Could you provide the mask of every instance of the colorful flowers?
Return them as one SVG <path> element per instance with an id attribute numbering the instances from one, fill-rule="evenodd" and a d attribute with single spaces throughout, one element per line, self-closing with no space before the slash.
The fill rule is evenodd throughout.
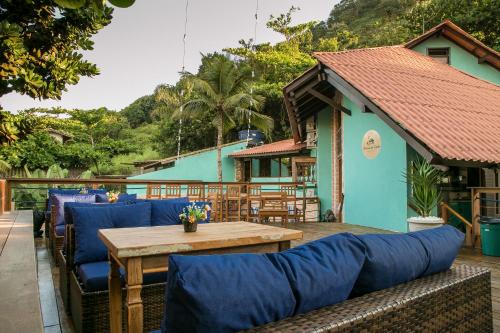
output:
<path id="1" fill-rule="evenodd" d="M 195 203 L 192 203 L 191 205 L 184 207 L 183 211 L 179 216 L 179 217 L 182 222 L 186 222 L 193 223 L 201 221 L 206 220 L 208 216 L 208 213 L 211 209 L 210 205 L 200 206 Z"/>
<path id="2" fill-rule="evenodd" d="M 114 203 L 118 201 L 119 196 L 120 192 L 116 191 L 110 191 L 106 193 L 106 194 L 110 203 Z"/>

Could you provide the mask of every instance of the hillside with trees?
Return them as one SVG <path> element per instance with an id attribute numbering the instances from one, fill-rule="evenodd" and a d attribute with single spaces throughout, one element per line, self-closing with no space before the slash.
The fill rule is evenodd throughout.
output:
<path id="1" fill-rule="evenodd" d="M 89 169 L 95 174 L 106 175 L 115 174 L 126 175 L 133 172 L 132 162 L 176 155 L 178 147 L 179 122 L 182 118 L 181 153 L 197 150 L 236 140 L 238 131 L 247 129 L 249 116 L 253 128 L 262 128 L 270 141 L 291 137 L 286 113 L 282 104 L 282 87 L 315 64 L 312 51 L 339 51 L 357 48 L 399 44 L 415 37 L 446 19 L 450 19 L 477 38 L 496 50 L 500 50 L 500 0 L 424 0 L 341 0 L 332 10 L 324 21 L 293 24 L 293 14 L 300 9 L 292 7 L 287 13 L 269 17 L 266 26 L 281 35 L 281 41 L 274 44 L 265 42 L 255 45 L 252 40 L 240 40 L 239 44 L 202 56 L 202 62 L 196 73 L 182 73 L 180 80 L 173 84 L 161 84 L 149 95 L 140 97 L 122 110 L 109 110 L 103 107 L 95 110 L 35 109 L 0 111 L 0 173 L 13 169 L 46 170 L 54 163 L 68 169 L 83 170 Z M 8 15 L 0 11 L 0 31 L 4 37 L 0 40 L 1 78 L 0 95 L 13 91 L 40 98 L 59 98 L 68 84 L 77 84 L 79 76 L 93 76 L 99 73 L 97 66 L 85 61 L 77 51 L 92 49 L 90 37 L 111 21 L 112 10 L 105 6 L 97 15 L 98 8 L 90 7 L 61 10 L 62 16 L 56 18 L 35 13 L 53 12 L 56 6 L 50 1 L 44 1 L 23 9 L 32 14 L 31 20 L 21 19 L 21 15 L 14 10 Z M 52 51 L 43 49 L 37 51 L 36 36 L 24 33 L 23 24 L 44 24 L 47 30 L 44 38 L 50 38 L 49 47 L 60 50 L 48 65 L 36 60 L 39 54 Z M 63 18 L 70 24 L 81 24 L 85 27 L 79 35 L 66 34 L 59 20 Z M 66 133 L 71 138 L 64 144 L 57 143 L 49 134 L 51 129 Z M 229 78 L 223 82 L 217 82 L 213 70 L 224 71 Z M 217 84 L 233 85 L 234 89 L 216 90 Z M 73 63 L 65 72 L 61 72 L 61 64 Z M 66 44 L 60 39 L 61 35 L 69 39 Z M 23 56 L 14 60 L 12 53 Z M 24 48 L 28 44 L 34 45 L 33 49 Z"/>

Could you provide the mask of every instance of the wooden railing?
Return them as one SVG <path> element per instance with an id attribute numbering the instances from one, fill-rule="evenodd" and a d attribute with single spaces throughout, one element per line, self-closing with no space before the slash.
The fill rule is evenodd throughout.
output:
<path id="1" fill-rule="evenodd" d="M 188 187 L 195 187 L 199 185 L 205 190 L 204 194 L 208 193 L 210 188 L 218 187 L 222 190 L 226 189 L 231 185 L 240 185 L 242 193 L 247 193 L 250 185 L 254 186 L 260 185 L 264 191 L 275 191 L 283 186 L 294 186 L 297 190 L 296 201 L 302 203 L 303 213 L 303 223 L 306 219 L 306 210 L 308 199 L 306 196 L 307 184 L 303 182 L 205 182 L 197 180 L 154 180 L 132 179 L 87 179 L 65 178 L 54 179 L 40 178 L 9 178 L 0 180 L 0 214 L 11 210 L 11 204 L 13 199 L 12 190 L 20 190 L 27 185 L 32 184 L 37 186 L 44 185 L 40 189 L 45 190 L 60 185 L 76 185 L 89 188 L 97 188 L 101 186 L 111 187 L 116 186 L 127 187 L 131 190 L 137 190 L 146 193 L 148 188 L 159 187 L 160 184 L 164 189 L 166 185 L 181 185 L 185 193 Z"/>
<path id="2" fill-rule="evenodd" d="M 465 246 L 470 247 L 475 246 L 473 241 L 474 237 L 473 226 L 471 222 L 470 222 L 452 208 L 446 203 L 442 202 L 441 205 L 441 217 L 447 224 L 451 215 L 455 216 L 465 227 Z"/>
<path id="3" fill-rule="evenodd" d="M 500 187 L 477 187 L 471 188 L 472 208 L 472 214 L 473 244 L 476 248 L 481 246 L 480 220 L 481 216 L 487 216 L 491 215 L 496 217 L 500 217 Z M 491 202 L 491 204 L 483 204 L 482 200 Z"/>

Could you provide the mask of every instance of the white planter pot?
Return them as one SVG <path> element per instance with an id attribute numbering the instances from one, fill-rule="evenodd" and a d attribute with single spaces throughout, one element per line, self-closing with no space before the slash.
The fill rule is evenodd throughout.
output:
<path id="1" fill-rule="evenodd" d="M 440 227 L 444 224 L 444 220 L 441 218 L 433 216 L 425 217 L 417 216 L 419 217 L 412 217 L 407 219 L 408 225 L 409 230 L 410 232 L 423 230 Z"/>

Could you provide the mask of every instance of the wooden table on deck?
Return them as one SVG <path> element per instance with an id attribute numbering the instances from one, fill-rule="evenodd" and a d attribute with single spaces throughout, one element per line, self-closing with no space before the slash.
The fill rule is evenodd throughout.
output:
<path id="1" fill-rule="evenodd" d="M 184 233 L 182 225 L 133 228 L 101 229 L 98 235 L 108 248 L 111 267 L 109 281 L 110 319 L 110 328 L 112 333 L 122 333 L 121 290 L 119 267 L 124 267 L 125 271 L 127 295 L 126 300 L 128 333 L 143 333 L 143 308 L 141 296 L 141 292 L 144 273 L 163 271 L 168 270 L 168 256 L 173 253 L 192 254 L 249 253 L 258 253 L 277 252 L 290 248 L 290 241 L 300 239 L 304 236 L 301 231 L 245 222 L 205 223 L 198 225 L 198 231 L 193 233 Z"/>

